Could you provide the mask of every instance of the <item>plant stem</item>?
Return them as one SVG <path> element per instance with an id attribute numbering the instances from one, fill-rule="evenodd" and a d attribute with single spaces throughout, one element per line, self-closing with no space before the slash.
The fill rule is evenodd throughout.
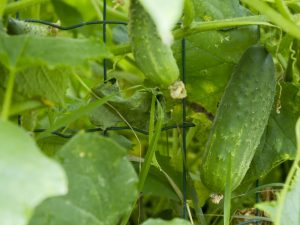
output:
<path id="1" fill-rule="evenodd" d="M 158 104 L 158 118 L 154 131 L 153 135 L 152 133 L 152 138 L 149 144 L 148 150 L 146 154 L 144 163 L 143 163 L 139 177 L 138 191 L 141 192 L 142 192 L 150 167 L 151 164 L 154 156 L 155 155 L 155 151 L 157 148 L 158 139 L 160 138 L 160 135 L 164 116 L 162 108 L 159 102 L 157 102 Z"/>
<path id="2" fill-rule="evenodd" d="M 11 3 L 6 5 L 4 9 L 4 13 L 6 14 L 13 13 L 22 9 L 29 7 L 33 5 L 44 3 L 50 1 L 48 0 L 21 0 L 23 1 L 19 1 L 13 2 Z"/>
<path id="3" fill-rule="evenodd" d="M 9 74 L 7 86 L 5 93 L 2 109 L 1 115 L 1 119 L 5 121 L 6 120 L 8 119 L 9 115 L 10 107 L 13 93 L 14 83 L 16 75 L 16 73 L 15 69 L 10 69 L 9 72 Z"/>
<path id="4" fill-rule="evenodd" d="M 267 17 L 270 21 L 278 26 L 287 33 L 296 38 L 300 40 L 300 31 L 299 26 L 298 26 L 294 23 L 283 16 L 268 5 L 265 3 L 258 0 L 240 0 L 243 2 Z"/>
<path id="5" fill-rule="evenodd" d="M 184 28 L 176 29 L 178 30 L 173 31 L 174 39 L 178 40 L 178 39 L 202 32 L 207 31 L 219 30 L 229 28 L 236 27 L 254 25 L 258 25 L 273 26 L 275 25 L 270 24 L 266 18 L 267 17 L 261 16 L 250 16 L 248 17 L 240 17 L 229 19 L 219 20 L 204 22 L 193 22 L 188 29 Z M 122 45 L 116 46 L 111 48 L 110 50 L 115 56 L 118 55 L 126 54 L 130 52 L 131 52 L 131 48 L 129 44 L 124 44 Z"/>
<path id="6" fill-rule="evenodd" d="M 148 175 L 149 170 L 154 156 L 155 156 L 155 151 L 157 147 L 158 140 L 160 137 L 163 120 L 164 114 L 163 115 L 163 110 L 159 102 L 157 100 L 158 119 L 155 128 L 150 128 L 149 131 L 153 130 L 151 141 L 149 142 L 149 146 L 139 175 L 138 192 L 141 193 L 144 187 L 145 182 Z M 121 225 L 126 225 L 128 222 L 133 209 L 135 205 L 137 200 L 132 204 L 132 207 L 130 211 L 126 214 L 122 220 Z M 152 100 L 152 104 L 153 102 L 155 98 L 157 97 L 153 96 Z M 153 111 L 150 113 L 152 113 L 156 112 L 154 110 L 150 110 Z M 169 177 L 168 175 L 167 177 L 167 178 L 170 183 Z M 165 172 L 164 175 L 167 175 Z"/>
<path id="7" fill-rule="evenodd" d="M 285 0 L 285 4 L 290 5 L 290 4 L 294 4 L 299 2 L 299 0 Z M 264 0 L 264 2 L 275 3 L 276 0 Z"/>
<path id="8" fill-rule="evenodd" d="M 231 165 L 231 155 L 229 155 L 227 165 L 226 184 L 224 198 L 224 225 L 228 225 L 230 224 L 231 208 L 231 181 L 232 183 L 231 176 L 231 170 L 232 172 Z"/>
<path id="9" fill-rule="evenodd" d="M 247 17 L 240 17 L 228 19 L 203 22 L 194 22 L 190 25 L 189 29 L 184 29 L 182 28 L 174 31 L 173 34 L 175 39 L 180 39 L 187 36 L 206 31 L 219 30 L 229 28 L 237 27 L 241 26 L 258 25 L 272 26 L 274 25 L 270 24 L 264 16 L 251 16 Z"/>
<path id="10" fill-rule="evenodd" d="M 119 55 L 123 55 L 131 52 L 131 48 L 130 44 L 124 44 L 120 45 L 114 46 L 109 49 L 112 54 L 116 56 Z"/>
<path id="11" fill-rule="evenodd" d="M 280 13 L 287 19 L 291 21 L 293 21 L 293 17 L 288 8 L 286 5 L 286 3 L 282 0 L 275 0 L 276 4 L 277 7 Z"/>

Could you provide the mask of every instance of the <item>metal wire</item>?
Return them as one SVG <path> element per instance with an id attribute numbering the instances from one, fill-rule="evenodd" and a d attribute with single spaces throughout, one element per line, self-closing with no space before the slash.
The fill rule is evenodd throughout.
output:
<path id="1" fill-rule="evenodd" d="M 186 144 L 186 129 L 184 126 L 182 129 L 182 148 L 183 160 L 182 164 L 183 168 L 183 181 L 182 179 L 183 185 L 183 218 L 187 219 L 187 189 L 187 175 L 186 156 L 186 151 L 187 153 Z M 186 81 L 186 43 L 184 38 L 183 37 L 181 44 L 182 53 L 181 51 L 182 57 L 182 80 L 184 84 Z M 185 124 L 186 122 L 186 98 L 183 98 L 182 101 L 182 123 Z"/>
<path id="2" fill-rule="evenodd" d="M 257 223 L 257 222 L 261 223 L 261 220 L 253 219 L 251 220 L 245 221 L 238 224 L 236 225 L 246 225 L 252 223 Z"/>
<path id="3" fill-rule="evenodd" d="M 74 134 L 65 134 L 60 132 L 61 129 L 51 132 L 51 134 L 64 138 L 68 138 L 68 139 L 74 136 Z M 32 132 L 37 133 L 41 133 L 46 131 L 47 130 L 42 128 L 40 129 L 36 129 Z"/>
<path id="4" fill-rule="evenodd" d="M 81 23 L 68 26 L 63 26 L 50 22 L 41 20 L 31 19 L 27 19 L 23 20 L 26 22 L 35 23 L 46 25 L 62 30 L 70 30 L 78 28 L 89 25 L 93 25 L 100 24 L 104 25 L 108 24 L 112 24 L 127 25 L 127 22 L 123 21 L 107 20 L 98 20 L 86 22 L 83 22 Z"/>
<path id="5" fill-rule="evenodd" d="M 97 128 L 89 128 L 84 130 L 84 131 L 89 133 L 94 132 L 103 132 L 104 136 L 105 135 L 110 131 L 132 130 L 135 130 L 133 131 L 146 135 L 150 134 L 148 132 L 148 131 L 133 127 L 131 128 L 127 126 L 117 126 L 115 127 L 110 127 L 105 129 Z M 66 128 L 63 127 L 59 129 L 52 132 L 51 133 L 51 134 L 65 138 L 70 138 L 74 136 L 76 134 L 82 130 L 75 130 L 69 129 L 64 131 L 64 133 L 61 132 Z M 196 125 L 195 124 L 187 122 L 185 124 L 177 125 L 172 125 L 166 126 L 161 129 L 161 131 L 165 131 L 178 128 L 188 128 L 193 127 Z M 40 129 L 36 129 L 32 132 L 38 133 L 41 133 L 46 131 L 46 129 L 42 128 L 38 128 Z"/>
<path id="6" fill-rule="evenodd" d="M 103 0 L 103 23 L 104 21 L 102 28 L 103 26 L 103 41 L 105 46 L 106 44 L 106 0 Z M 107 78 L 107 61 L 104 57 L 103 62 L 103 78 L 105 82 Z"/>

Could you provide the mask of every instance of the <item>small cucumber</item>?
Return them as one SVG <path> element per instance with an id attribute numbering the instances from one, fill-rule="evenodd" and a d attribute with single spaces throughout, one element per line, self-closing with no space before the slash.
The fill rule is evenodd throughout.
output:
<path id="1" fill-rule="evenodd" d="M 8 34 L 15 35 L 27 34 L 39 36 L 55 36 L 57 33 L 57 29 L 46 25 L 39 25 L 28 22 L 23 21 L 12 18 L 9 18 L 8 21 L 7 30 Z"/>
<path id="2" fill-rule="evenodd" d="M 130 0 L 129 19 L 129 33 L 133 54 L 135 58 L 136 63 L 141 70 L 145 75 L 145 77 L 151 81 L 152 83 L 160 85 L 162 87 L 168 87 L 172 84 L 178 79 L 179 75 L 179 70 L 172 52 L 171 47 L 164 44 L 158 34 L 156 27 L 149 14 L 145 10 L 138 0 Z"/>
<path id="3" fill-rule="evenodd" d="M 227 169 L 227 164 L 231 156 L 231 189 L 233 190 L 238 187 L 245 175 L 248 169 L 266 125 L 271 111 L 275 93 L 276 86 L 275 69 L 272 57 L 263 47 L 257 46 L 252 46 L 244 53 L 227 86 L 218 108 L 216 114 L 206 147 L 200 171 L 201 179 L 204 184 L 212 191 L 216 193 L 223 193 L 225 189 Z"/>

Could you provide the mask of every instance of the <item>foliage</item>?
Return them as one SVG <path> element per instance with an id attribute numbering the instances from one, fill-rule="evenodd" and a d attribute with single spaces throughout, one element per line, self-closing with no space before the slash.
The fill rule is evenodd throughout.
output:
<path id="1" fill-rule="evenodd" d="M 181 219 L 173 219 L 173 220 L 168 222 L 158 219 L 150 219 L 148 220 L 142 224 L 145 225 L 169 225 L 167 224 L 174 225 L 183 225 L 187 224 L 185 225 L 191 224 L 186 221 Z"/>
<path id="2" fill-rule="evenodd" d="M 278 200 L 275 202 L 265 203 L 261 203 L 256 206 L 261 209 L 266 211 L 270 216 L 276 225 L 283 224 L 281 225 L 294 224 L 299 224 L 300 219 L 299 215 L 300 206 L 299 201 L 300 203 L 300 172 L 299 168 L 300 156 L 300 119 L 299 119 L 296 126 L 297 142 L 298 147 L 297 154 L 296 158 L 287 178 L 286 184 L 283 191 L 278 195 Z M 293 208 L 293 211 L 289 210 Z"/>
<path id="3" fill-rule="evenodd" d="M 300 60 L 299 5 L 298 1 L 268 0 L 166 0 L 164 5 L 159 1 L 138 0 L 143 13 L 137 10 L 134 17 L 128 16 L 131 0 L 106 1 L 106 15 L 104 15 L 104 2 L 100 0 L 83 1 L 59 0 L 0 0 L 0 181 L 0 225 L 87 224 L 133 224 L 237 224 L 246 220 L 273 221 L 277 224 L 299 225 L 299 169 L 295 125 L 300 115 Z M 255 45 L 265 46 L 275 63 L 276 93 L 270 116 L 261 137 L 253 159 L 247 159 L 247 172 L 239 186 L 233 192 L 230 182 L 225 183 L 225 197 L 211 192 L 201 180 L 201 165 L 205 159 L 204 153 L 225 88 L 247 48 Z M 107 20 L 135 24 L 135 18 L 146 19 L 151 22 L 132 30 L 122 24 L 88 24 L 69 30 L 65 30 L 26 21 L 24 19 L 37 19 L 66 27 L 86 22 L 102 20 L 106 16 Z M 173 99 L 167 86 L 175 81 L 186 86 L 176 86 L 175 93 L 188 93 L 184 100 Z M 236 163 L 229 160 L 225 165 L 222 175 L 229 180 L 236 178 L 230 167 Z M 236 115 L 252 107 L 245 103 L 242 110 L 228 108 L 228 114 L 239 124 Z M 21 34 L 12 35 L 8 30 L 11 21 L 23 26 Z M 261 63 L 252 60 L 243 71 L 247 75 Z M 261 93 L 251 93 L 251 99 L 257 98 L 262 101 L 266 99 Z M 257 207 L 264 211 L 257 214 L 252 207 Z M 255 193 L 262 202 L 256 205 Z M 249 117 L 245 123 L 256 123 Z M 21 21 L 11 20 L 17 15 Z M 258 179 L 261 186 L 255 187 Z M 249 140 L 254 137 L 248 132 Z M 218 152 L 214 159 L 220 159 Z"/>
<path id="4" fill-rule="evenodd" d="M 0 175 L 2 183 L 0 190 L 0 196 L 1 200 L 0 207 L 0 220 L 2 224 L 8 224 L 25 225 L 32 214 L 36 206 L 45 199 L 51 196 L 67 193 L 65 173 L 59 164 L 47 158 L 42 154 L 34 141 L 24 130 L 9 122 L 0 121 L 0 143 L 1 147 L 0 156 L 0 165 L 1 171 Z"/>
<path id="5" fill-rule="evenodd" d="M 120 217 L 129 210 L 131 204 L 137 196 L 137 177 L 131 165 L 124 157 L 126 150 L 118 145 L 110 139 L 94 134 L 78 134 L 59 151 L 55 156 L 61 163 L 67 173 L 69 184 L 69 191 L 67 195 L 59 197 L 50 198 L 45 201 L 38 207 L 29 224 L 31 225 L 40 224 L 78 224 L 82 225 L 87 224 L 116 224 Z M 73 215 L 70 219 L 66 219 L 65 215 Z"/>

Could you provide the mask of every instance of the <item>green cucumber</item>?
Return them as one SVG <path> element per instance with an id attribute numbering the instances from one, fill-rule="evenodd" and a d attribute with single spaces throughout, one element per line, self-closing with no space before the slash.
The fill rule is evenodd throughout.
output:
<path id="1" fill-rule="evenodd" d="M 15 19 L 10 17 L 8 20 L 7 29 L 8 34 L 15 35 L 27 34 L 39 36 L 55 36 L 57 33 L 57 29 L 47 25 L 40 25 Z"/>
<path id="2" fill-rule="evenodd" d="M 162 87 L 168 87 L 172 84 L 178 79 L 179 75 L 179 70 L 172 52 L 171 47 L 164 44 L 159 36 L 155 25 L 149 14 L 145 10 L 138 0 L 130 0 L 129 17 L 129 33 L 133 54 L 135 58 L 137 66 L 141 69 L 147 79 L 151 81 L 152 83 L 160 85 Z"/>
<path id="3" fill-rule="evenodd" d="M 276 86 L 275 69 L 272 57 L 262 46 L 253 46 L 246 50 L 231 77 L 216 113 L 201 165 L 200 172 L 201 179 L 205 186 L 215 193 L 224 193 L 226 183 L 227 165 L 231 158 L 231 190 L 236 189 L 239 185 L 244 177 L 248 169 L 267 123 L 274 99 Z"/>

